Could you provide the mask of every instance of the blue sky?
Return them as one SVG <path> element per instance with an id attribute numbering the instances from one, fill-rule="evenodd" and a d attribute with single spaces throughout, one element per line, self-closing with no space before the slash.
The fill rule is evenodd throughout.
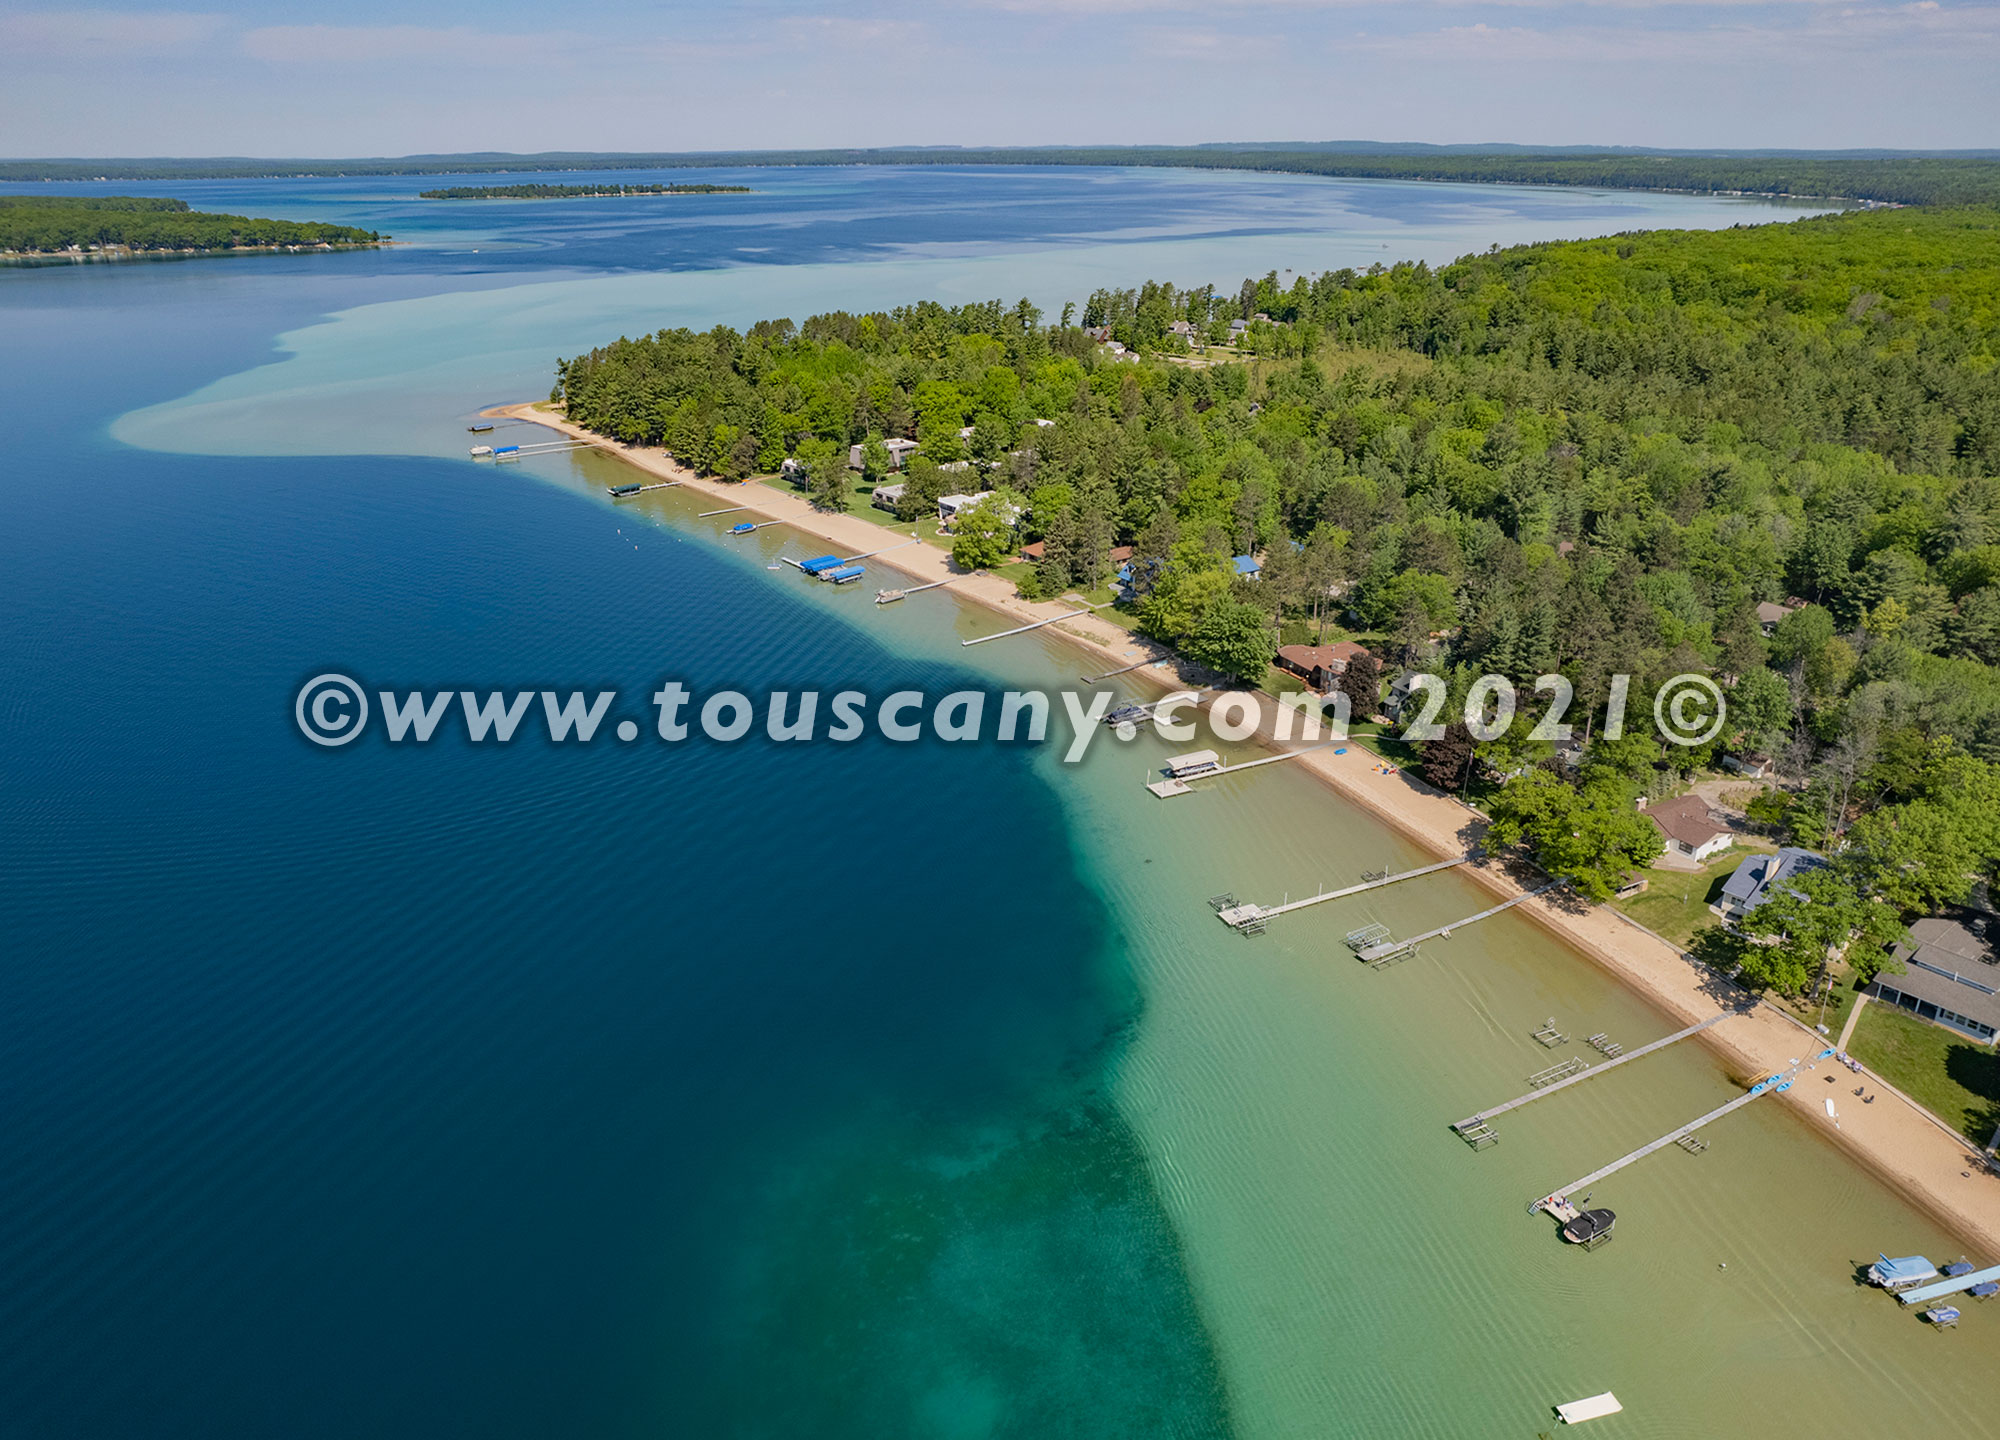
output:
<path id="1" fill-rule="evenodd" d="M 499 0 L 475 7 L 422 0 L 68 8 L 0 0 L 0 154 L 357 156 L 485 149 L 673 150 L 904 144 L 1183 143 L 1215 140 L 1340 139 L 1793 147 L 2000 147 L 2000 0 L 1930 0 L 1885 4 L 1806 0 L 1513 0 L 1509 3 L 1352 0 L 874 0 L 870 3 L 601 4 L 582 9 Z"/>

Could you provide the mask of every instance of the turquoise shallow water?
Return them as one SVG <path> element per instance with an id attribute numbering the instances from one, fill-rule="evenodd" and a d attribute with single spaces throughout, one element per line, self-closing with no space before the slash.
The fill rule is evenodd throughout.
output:
<path id="1" fill-rule="evenodd" d="M 1441 1127 L 1542 1063 L 1525 1033 L 1544 1016 L 1642 1041 L 1667 1027 L 1525 922 L 1503 918 L 1382 975 L 1335 958 L 1344 909 L 1248 944 L 1217 927 L 1201 896 L 1290 890 L 1411 857 L 1409 847 L 1312 786 L 1275 774 L 1164 807 L 1136 787 L 1150 740 L 1066 770 L 1044 751 L 804 747 L 313 751 L 290 728 L 298 681 L 342 666 L 381 685 L 643 686 L 670 672 L 703 684 L 1058 684 L 1079 668 L 1054 640 L 958 648 L 994 621 L 939 598 L 888 608 L 765 570 L 785 531 L 728 542 L 671 494 L 612 512 L 602 457 L 558 457 L 495 473 L 460 460 L 469 410 L 542 391 L 551 359 L 620 332 L 912 298 L 1065 297 L 1154 274 L 1192 282 L 1514 240 L 1774 213 L 1716 201 L 1152 173 L 759 172 L 754 208 L 515 207 L 435 220 L 400 182 L 221 187 L 195 203 L 363 219 L 425 242 L 384 254 L 0 274 L 1 340 L 31 416 L 0 494 L 4 915 L 7 1228 L 0 1253 L 0 1428 L 27 1434 L 1523 1435 L 1546 1427 L 1550 1402 L 1614 1387 L 1631 1409 L 1607 1435 L 1759 1435 L 1800 1422 L 1881 1435 L 1988 1433 L 1958 1378 L 1995 1351 L 1989 1326 L 1935 1338 L 1851 1286 L 1851 1262 L 1944 1239 L 1778 1114 L 1749 1109 L 1698 1159 L 1671 1153 L 1620 1181 L 1620 1243 L 1584 1259 L 1521 1214 L 1525 1198 L 1731 1093 L 1699 1052 L 1662 1056 L 1509 1125 L 1503 1146 L 1474 1158 Z M 1406 928 L 1480 908 L 1469 885 L 1447 879 L 1358 909 Z"/>

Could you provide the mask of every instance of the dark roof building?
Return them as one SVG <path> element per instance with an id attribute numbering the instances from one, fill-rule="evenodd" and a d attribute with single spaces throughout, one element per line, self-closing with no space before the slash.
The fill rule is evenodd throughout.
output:
<path id="1" fill-rule="evenodd" d="M 1330 688 L 1337 677 L 1345 672 L 1351 660 L 1357 656 L 1370 654 L 1365 647 L 1350 641 L 1321 646 L 1291 645 L 1281 647 L 1277 653 L 1276 664 L 1281 668 L 1306 680 L 1313 689 L 1324 692 Z"/>
<path id="2" fill-rule="evenodd" d="M 1891 953 L 1906 966 L 1904 973 L 1879 975 L 1868 992 L 1930 1021 L 1991 1044 L 2000 1033 L 2000 970 L 1992 946 L 1994 921 L 1988 916 L 1963 913 L 1922 918 L 1911 925 L 1908 940 L 1894 947 Z"/>
<path id="3" fill-rule="evenodd" d="M 1721 897 L 1709 908 L 1726 921 L 1734 921 L 1752 912 L 1768 898 L 1774 889 L 1786 887 L 1785 882 L 1805 871 L 1824 867 L 1828 863 L 1823 855 L 1789 845 L 1772 854 L 1758 854 L 1747 857 L 1723 884 Z"/>

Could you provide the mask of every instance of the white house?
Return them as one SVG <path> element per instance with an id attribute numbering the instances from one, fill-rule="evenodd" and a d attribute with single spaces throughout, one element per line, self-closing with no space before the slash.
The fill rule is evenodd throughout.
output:
<path id="1" fill-rule="evenodd" d="M 1701 796 L 1690 794 L 1662 801 L 1641 811 L 1663 834 L 1668 852 L 1697 862 L 1733 844 L 1733 832 L 1712 812 Z"/>

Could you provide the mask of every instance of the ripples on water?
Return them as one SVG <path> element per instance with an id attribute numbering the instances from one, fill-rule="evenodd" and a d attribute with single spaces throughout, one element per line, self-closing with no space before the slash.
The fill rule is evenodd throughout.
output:
<path id="1" fill-rule="evenodd" d="M 0 277 L 0 344 L 19 417 L 0 497 L 0 977 L 0 1214 L 0 1431 L 38 1435 L 1219 1435 L 1244 1419 L 1225 1362 L 1258 1390 L 1249 1430 L 1441 1434 L 1411 1358 L 1439 1304 L 1464 1317 L 1440 1351 L 1477 1367 L 1520 1354 L 1509 1307 L 1573 1301 L 1581 1271 L 1522 1292 L 1489 1264 L 1422 1302 L 1382 1306 L 1389 1286 L 1453 1272 L 1454 1230 L 1411 1204 L 1401 1171 L 1357 1163 L 1410 1142 L 1397 1124 L 1336 1144 L 1300 1059 L 1347 1052 L 1316 1029 L 1318 960 L 1246 973 L 1169 920 L 1228 855 L 1261 871 L 1272 818 L 1220 842 L 1194 816 L 1121 811 L 1101 777 L 1058 799 L 1028 754 L 893 747 L 470 747 L 311 749 L 291 729 L 290 696 L 307 674 L 347 668 L 376 686 L 613 686 L 643 723 L 642 687 L 667 674 L 710 685 L 964 684 L 946 608 L 862 625 L 675 528 L 610 513 L 564 463 L 499 473 L 435 459 L 209 458 L 124 448 L 105 434 L 115 417 L 271 361 L 270 341 L 331 311 L 461 291 L 496 325 L 522 311 L 523 283 L 636 272 L 648 319 L 710 323 L 806 262 L 841 261 L 829 288 L 885 297 L 903 280 L 1041 295 L 1112 267 L 1229 285 L 1274 263 L 1346 263 L 1381 249 L 1440 258 L 1521 234 L 1626 229 L 1648 217 L 1739 214 L 1679 198 L 1333 185 L 1285 177 L 931 171 L 752 173 L 761 195 L 435 208 L 410 196 L 434 180 L 158 185 L 201 206 L 369 223 L 427 243 L 382 254 L 180 263 Z M 279 449 L 311 411 L 327 422 L 302 448 L 359 448 L 346 406 L 411 387 L 396 367 L 453 339 L 412 331 L 421 306 L 377 311 L 354 354 L 280 362 L 240 383 L 242 409 Z M 510 335 L 528 360 L 494 365 L 478 330 L 382 449 L 452 452 L 464 407 L 541 391 L 556 342 L 536 321 Z M 1050 683 L 1072 662 L 988 652 L 982 672 Z M 1404 1208 L 1393 1258 L 1352 1261 L 1383 1238 L 1342 1219 Z"/>

